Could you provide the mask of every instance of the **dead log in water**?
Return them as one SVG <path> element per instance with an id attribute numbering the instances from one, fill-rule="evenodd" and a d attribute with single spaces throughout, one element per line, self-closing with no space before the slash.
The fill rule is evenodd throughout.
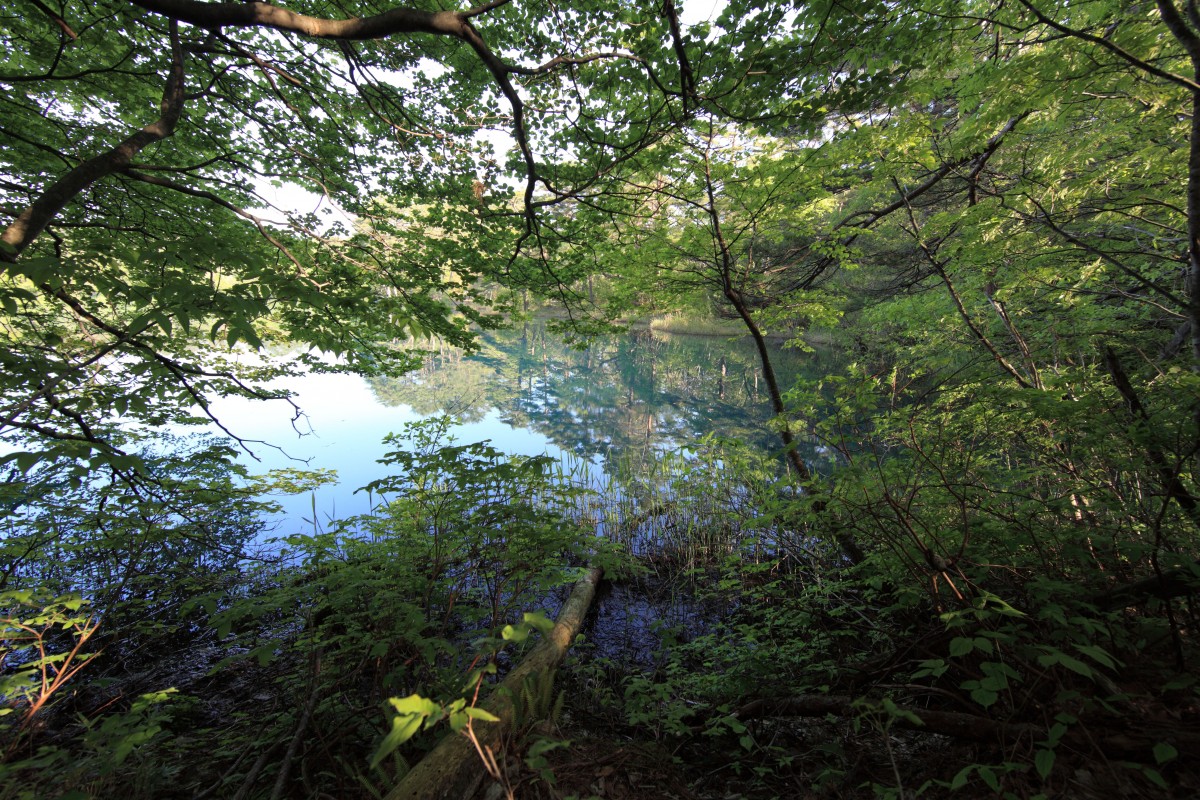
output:
<path id="1" fill-rule="evenodd" d="M 480 746 L 497 751 L 515 716 L 514 699 L 520 698 L 522 688 L 532 680 L 544 687 L 562 661 L 581 627 L 602 576 L 601 568 L 592 568 L 577 584 L 560 612 L 553 628 L 537 646 L 517 665 L 480 706 L 500 719 L 497 723 L 475 722 L 473 729 Z M 465 800 L 476 792 L 487 771 L 475 747 L 465 735 L 449 734 L 419 762 L 387 796 L 385 800 Z"/>

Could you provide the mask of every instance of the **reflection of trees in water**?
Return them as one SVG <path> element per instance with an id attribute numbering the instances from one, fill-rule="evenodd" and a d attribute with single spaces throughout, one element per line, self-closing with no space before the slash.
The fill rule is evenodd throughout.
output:
<path id="1" fill-rule="evenodd" d="M 769 428 L 770 411 L 765 395 L 760 394 L 761 370 L 752 342 L 722 338 L 641 333 L 595 339 L 584 350 L 572 349 L 540 325 L 528 325 L 516 330 L 484 333 L 479 352 L 469 357 L 452 348 L 431 354 L 422 368 L 399 379 L 374 378 L 370 384 L 380 403 L 409 406 L 422 416 L 445 411 L 470 422 L 479 420 L 494 407 L 505 423 L 543 434 L 558 446 L 586 458 L 632 455 L 651 449 L 671 449 L 686 445 L 711 432 L 774 447 L 776 442 Z M 785 385 L 792 383 L 802 366 L 801 356 L 788 350 L 773 354 Z"/>
<path id="2" fill-rule="evenodd" d="M 399 378 L 374 377 L 368 381 L 377 400 L 384 405 L 393 406 L 407 405 L 423 417 L 445 412 L 469 422 L 480 421 L 489 409 L 497 405 L 503 393 L 502 386 L 497 385 L 495 370 L 491 365 L 463 355 L 462 351 L 455 348 L 448 348 L 444 351 L 428 355 L 422 367 Z M 511 386 L 511 394 L 516 395 L 516 388 Z"/>

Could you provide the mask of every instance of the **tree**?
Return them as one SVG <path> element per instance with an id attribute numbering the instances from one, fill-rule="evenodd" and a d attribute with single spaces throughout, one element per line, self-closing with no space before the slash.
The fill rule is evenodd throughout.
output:
<path id="1" fill-rule="evenodd" d="M 637 242 L 640 258 L 623 271 L 640 285 L 708 292 L 746 323 L 753 336 L 764 326 L 848 311 L 868 324 L 857 333 L 867 353 L 928 386 L 954 375 L 943 391 L 981 381 L 1039 396 L 1036 429 L 1058 430 L 1036 446 L 1079 484 L 1070 493 L 1081 506 L 1091 502 L 1101 451 L 1075 456 L 1062 426 L 1087 398 L 1105 407 L 1116 397 L 1128 409 L 1112 419 L 1144 461 L 1138 469 L 1189 517 L 1196 505 L 1185 465 L 1200 441 L 1193 390 L 1188 373 L 1145 371 L 1142 384 L 1126 375 L 1126 360 L 1153 351 L 1168 365 L 1193 326 L 1186 252 L 1170 249 L 1191 223 L 1186 192 L 1169 175 L 1186 172 L 1193 138 L 1186 125 L 1187 78 L 1177 73 L 1186 49 L 1169 6 L 1157 22 L 1094 5 L 1070 11 L 1073 28 L 1027 3 L 1019 8 L 931 3 L 910 11 L 868 4 L 857 12 L 871 20 L 865 27 L 841 6 L 798 14 L 791 28 L 797 38 L 817 32 L 834 44 L 859 36 L 839 54 L 816 46 L 800 51 L 782 70 L 809 92 L 772 97 L 740 92 L 743 113 L 731 113 L 727 103 L 705 105 L 690 136 L 678 133 L 663 149 L 647 151 L 627 186 L 643 215 L 627 212 L 616 245 Z M 919 565 L 954 557 L 958 544 L 939 554 L 916 536 L 911 542 Z M 781 386 L 772 389 L 775 413 L 792 415 Z M 813 422 L 783 420 L 784 441 Z M 1097 381 L 1087 365 L 1104 364 L 1108 379 Z M 964 373 L 964 361 L 985 359 Z M 1118 507 L 1138 504 L 1123 494 Z"/>
<path id="2" fill-rule="evenodd" d="M 555 285 L 550 212 L 682 118 L 680 91 L 661 75 L 675 56 L 661 44 L 677 14 L 600 3 L 563 14 L 548 3 L 490 2 L 461 12 L 365 3 L 349 18 L 339 4 L 232 3 L 21 0 L 0 13 L 0 299 L 6 347 L 0 350 L 0 509 L 6 589 L 41 584 L 88 595 L 114 637 L 130 619 L 142 630 L 183 625 L 180 609 L 189 594 L 220 586 L 262 526 L 250 484 L 225 443 L 192 446 L 167 440 L 166 425 L 212 422 L 246 452 L 274 444 L 222 426 L 209 409 L 210 398 L 229 394 L 289 401 L 269 380 L 295 371 L 345 369 L 382 377 L 399 375 L 420 361 L 407 343 L 434 336 L 451 345 L 471 345 L 477 329 L 495 325 L 491 285 Z M 270 186 L 300 186 L 317 199 L 309 212 L 269 201 Z M 487 134 L 502 130 L 516 143 L 511 161 L 497 154 Z M 634 109 L 616 126 L 596 98 Z"/>
<path id="3" fill-rule="evenodd" d="M 32 452 L 88 459 L 128 473 L 133 464 L 103 431 L 108 414 L 155 416 L 169 406 L 206 408 L 206 395 L 230 392 L 266 396 L 251 383 L 268 375 L 192 349 L 189 335 L 196 331 L 256 349 L 277 338 L 332 352 L 353 368 L 377 370 L 397 359 L 376 342 L 410 332 L 465 342 L 468 323 L 481 322 L 484 300 L 472 287 L 477 278 L 511 262 L 522 242 L 540 238 L 537 210 L 572 194 L 625 152 L 639 148 L 673 113 L 673 92 L 653 77 L 657 65 L 628 46 L 633 12 L 603 8 L 554 17 L 546 6 L 495 2 L 459 12 L 365 5 L 360 17 L 344 18 L 320 3 L 300 13 L 270 5 L 151 1 L 52 8 L 36 1 L 12 8 L 5 22 L 4 101 L 4 307 L 10 331 L 3 427 L 42 443 Z M 578 160 L 569 170 L 536 160 L 533 147 L 562 148 L 565 129 L 602 131 L 610 121 L 589 118 L 590 91 L 605 91 L 609 100 L 659 96 L 637 136 L 597 133 L 574 151 Z M 476 133 L 500 127 L 512 133 L 524 182 L 520 206 L 494 208 L 500 164 Z M 283 225 L 268 222 L 261 191 L 271 182 L 297 184 L 325 198 L 319 214 L 272 208 Z M 420 223 L 398 228 L 376 196 L 431 200 Z M 522 91 L 577 110 L 570 126 L 529 117 Z M 413 256 L 402 248 L 435 224 L 457 233 Z M 370 232 L 352 237 L 329 206 L 375 222 Z M 541 19 L 555 19 L 553 35 L 527 35 Z"/>

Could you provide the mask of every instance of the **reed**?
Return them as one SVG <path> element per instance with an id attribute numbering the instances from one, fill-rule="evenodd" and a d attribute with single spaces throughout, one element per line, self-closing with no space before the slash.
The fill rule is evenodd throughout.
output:
<path id="1" fill-rule="evenodd" d="M 703 443 L 699 448 L 670 452 L 653 452 L 618 462 L 601 502 L 605 511 L 605 530 L 614 541 L 661 577 L 674 579 L 696 572 L 714 568 L 732 559 L 762 559 L 765 542 L 774 524 L 758 510 L 763 493 L 777 494 L 773 467 L 727 443 Z"/>
<path id="2" fill-rule="evenodd" d="M 654 332 L 701 336 L 741 336 L 746 334 L 746 329 L 740 321 L 715 318 L 709 315 L 692 311 L 678 311 L 652 317 L 647 326 Z"/>

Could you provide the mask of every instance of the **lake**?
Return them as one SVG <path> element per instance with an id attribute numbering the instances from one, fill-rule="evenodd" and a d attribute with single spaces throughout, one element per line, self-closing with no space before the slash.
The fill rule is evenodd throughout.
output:
<path id="1" fill-rule="evenodd" d="M 480 351 L 470 356 L 450 347 L 431 353 L 422 368 L 399 379 L 365 378 L 350 375 L 310 374 L 286 382 L 306 416 L 293 425 L 293 409 L 286 403 L 221 399 L 212 404 L 217 415 L 234 433 L 272 445 L 252 445 L 257 461 L 245 456 L 242 461 L 256 474 L 279 468 L 336 469 L 339 481 L 310 495 L 273 498 L 284 508 L 273 532 L 277 535 L 313 530 L 313 516 L 323 528 L 332 519 L 369 511 L 368 495 L 354 490 L 387 474 L 378 461 L 387 450 L 381 440 L 410 422 L 445 412 L 459 419 L 452 432 L 459 443 L 489 440 L 494 447 L 509 454 L 546 455 L 586 467 L 600 484 L 607 470 L 621 458 L 638 459 L 650 453 L 685 449 L 709 433 L 740 439 L 770 450 L 779 445 L 768 424 L 771 414 L 756 350 L 749 338 L 683 336 L 646 331 L 595 339 L 582 349 L 571 348 L 540 324 L 530 323 L 515 329 L 482 334 Z M 783 387 L 789 386 L 802 372 L 823 370 L 829 355 L 774 348 L 772 356 Z"/>

